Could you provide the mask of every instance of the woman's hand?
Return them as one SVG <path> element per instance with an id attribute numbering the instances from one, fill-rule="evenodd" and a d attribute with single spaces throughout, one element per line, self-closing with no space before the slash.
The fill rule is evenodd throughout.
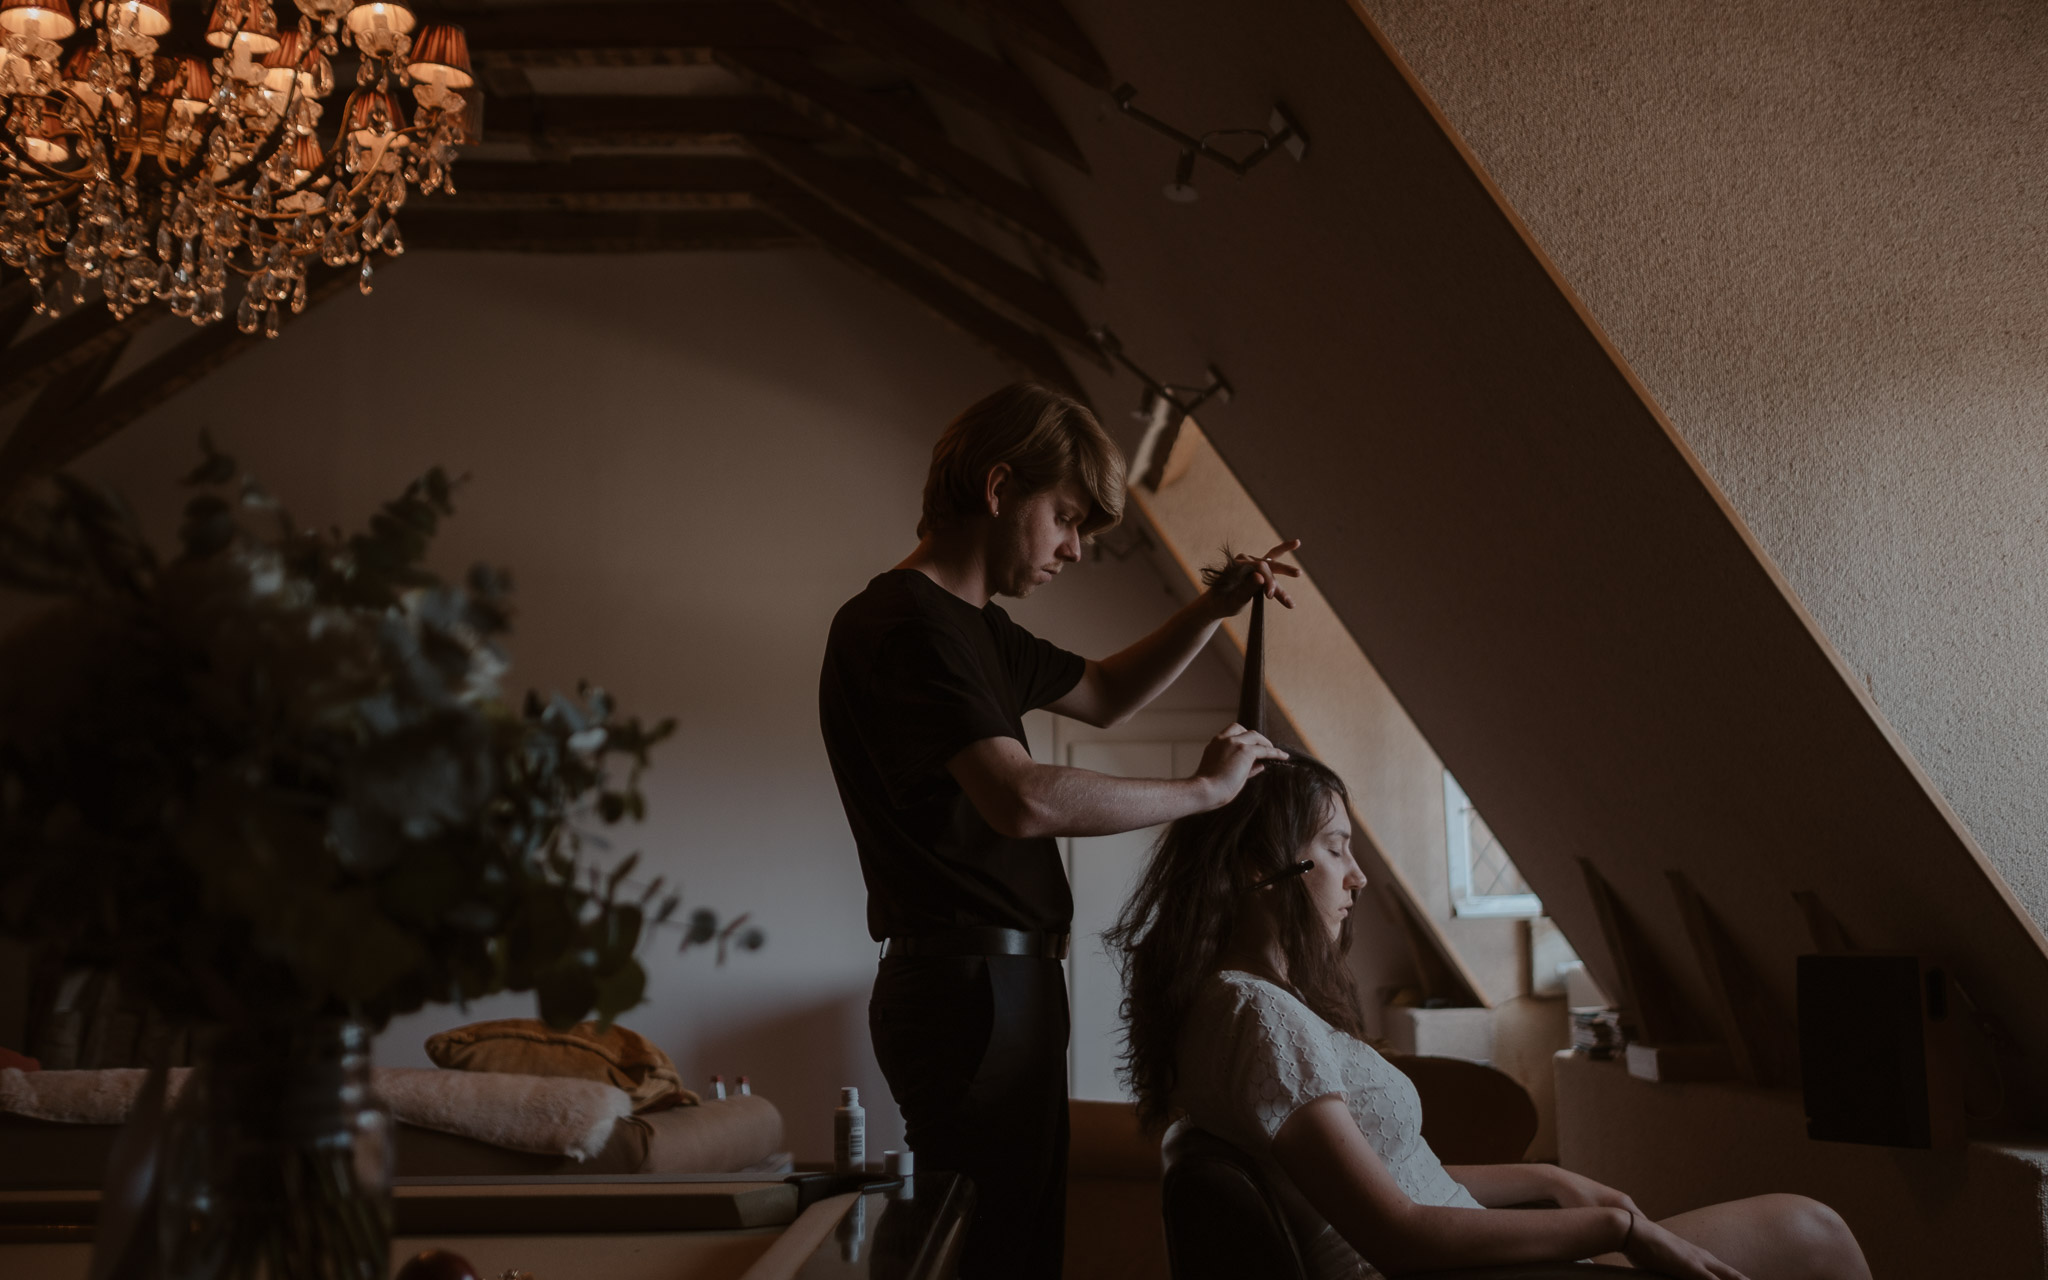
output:
<path id="1" fill-rule="evenodd" d="M 1743 1274 L 1706 1251 L 1642 1216 L 1638 1210 L 1624 1255 L 1636 1268 L 1678 1280 L 1748 1280 Z"/>
<path id="2" fill-rule="evenodd" d="M 1626 1210 L 1636 1215 L 1639 1220 L 1647 1221 L 1639 1208 L 1628 1195 L 1584 1176 L 1550 1165 L 1551 1198 L 1561 1207 L 1612 1207 Z"/>

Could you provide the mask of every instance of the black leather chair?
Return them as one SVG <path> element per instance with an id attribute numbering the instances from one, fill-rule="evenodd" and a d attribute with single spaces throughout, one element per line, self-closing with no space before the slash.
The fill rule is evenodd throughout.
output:
<path id="1" fill-rule="evenodd" d="M 1168 1130 L 1161 1150 L 1165 1169 L 1161 1195 L 1171 1280 L 1307 1280 L 1302 1257 L 1291 1230 L 1256 1166 L 1242 1151 L 1182 1119 Z M 1539 1263 L 1427 1273 L 1427 1280 L 1590 1280 L 1604 1276 L 1643 1279 L 1649 1274 L 1633 1269 L 1568 1263 Z"/>

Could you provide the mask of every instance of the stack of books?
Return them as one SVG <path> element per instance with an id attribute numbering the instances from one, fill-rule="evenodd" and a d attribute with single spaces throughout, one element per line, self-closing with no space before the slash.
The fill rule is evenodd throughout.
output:
<path id="1" fill-rule="evenodd" d="M 1597 1006 L 1571 1008 L 1571 1050 L 1599 1060 L 1613 1059 L 1625 1049 L 1628 1038 L 1623 1028 L 1619 1011 Z"/>

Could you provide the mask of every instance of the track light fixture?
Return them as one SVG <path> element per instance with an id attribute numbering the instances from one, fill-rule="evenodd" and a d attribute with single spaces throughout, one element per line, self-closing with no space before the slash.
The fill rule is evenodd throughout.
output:
<path id="1" fill-rule="evenodd" d="M 1190 135 L 1133 105 L 1137 89 L 1126 82 L 1115 89 L 1112 95 L 1121 112 L 1175 141 L 1181 147 L 1172 182 L 1165 186 L 1164 195 L 1176 203 L 1192 203 L 1199 195 L 1192 181 L 1197 157 L 1208 159 L 1241 177 L 1275 151 L 1284 150 L 1299 162 L 1305 155 L 1308 140 L 1285 107 L 1275 104 L 1266 129 L 1236 128 L 1212 130 L 1199 136 Z M 1234 155 L 1213 145 L 1211 140 L 1229 137 L 1257 137 L 1259 145 L 1241 155 Z"/>
<path id="2" fill-rule="evenodd" d="M 1132 416 L 1147 425 L 1131 467 L 1131 474 L 1146 488 L 1156 492 L 1163 478 L 1165 467 L 1184 421 L 1210 399 L 1229 402 L 1235 392 L 1224 374 L 1213 362 L 1206 367 L 1207 382 L 1197 385 L 1163 383 L 1132 361 L 1124 352 L 1119 338 L 1106 326 L 1096 326 L 1088 335 L 1105 357 L 1126 369 L 1143 384 L 1144 394 L 1140 407 Z"/>

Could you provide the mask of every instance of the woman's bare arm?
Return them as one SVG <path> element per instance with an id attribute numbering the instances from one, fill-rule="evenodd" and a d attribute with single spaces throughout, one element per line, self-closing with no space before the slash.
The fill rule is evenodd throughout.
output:
<path id="1" fill-rule="evenodd" d="M 1359 1129 L 1340 1095 L 1329 1095 L 1298 1109 L 1276 1133 L 1272 1150 L 1276 1162 L 1319 1214 L 1370 1263 L 1386 1274 L 1531 1261 L 1570 1261 L 1624 1248 L 1631 1262 L 1678 1280 L 1744 1280 L 1739 1272 L 1627 1209 L 1606 1205 L 1534 1210 L 1419 1206 L 1404 1193 Z"/>

